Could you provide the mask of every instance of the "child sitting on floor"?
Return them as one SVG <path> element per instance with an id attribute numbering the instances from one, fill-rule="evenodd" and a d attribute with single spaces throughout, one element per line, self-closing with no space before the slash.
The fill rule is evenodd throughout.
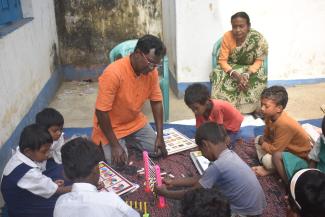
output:
<path id="1" fill-rule="evenodd" d="M 43 127 L 47 129 L 51 136 L 53 140 L 53 142 L 50 148 L 50 152 L 48 160 L 43 162 L 40 166 L 46 170 L 42 173 L 52 178 L 53 180 L 58 179 L 64 179 L 63 172 L 62 162 L 61 157 L 61 148 L 64 143 L 63 131 L 64 119 L 61 113 L 56 110 L 52 108 L 46 108 L 39 112 L 36 116 L 36 123 Z M 69 185 L 73 184 L 67 180 L 66 181 Z"/>
<path id="2" fill-rule="evenodd" d="M 207 169 L 201 177 L 194 177 L 174 179 L 164 179 L 163 181 L 166 185 L 154 188 L 157 193 L 166 197 L 177 199 L 181 199 L 187 191 L 199 188 L 211 189 L 212 187 L 217 186 L 218 190 L 227 198 L 230 204 L 232 215 L 251 216 L 261 215 L 266 205 L 265 196 L 261 186 L 252 170 L 249 167 L 236 153 L 227 148 L 230 139 L 227 134 L 223 126 L 213 122 L 205 122 L 197 130 L 195 140 L 204 157 L 213 162 Z M 185 186 L 190 188 L 183 190 L 170 190 L 170 187 Z"/>
<path id="3" fill-rule="evenodd" d="M 63 166 L 65 174 L 73 183 L 71 192 L 60 196 L 55 206 L 54 217 L 95 217 L 113 216 L 120 217 L 140 217 L 139 213 L 130 207 L 117 195 L 113 192 L 98 192 L 97 187 L 99 180 L 99 169 L 98 164 L 104 157 L 98 146 L 86 139 L 81 137 L 68 141 L 61 149 Z"/>
<path id="4" fill-rule="evenodd" d="M 21 134 L 19 144 L 19 148 L 6 165 L 3 174 L 1 185 L 1 191 L 8 208 L 9 216 L 16 217 L 44 217 L 53 216 L 53 211 L 58 194 L 64 193 L 70 191 L 71 187 L 63 187 L 63 180 L 58 180 L 54 183 L 51 178 L 42 174 L 42 170 L 36 163 L 40 163 L 47 160 L 50 148 L 53 141 L 51 135 L 43 128 L 36 124 L 32 124 L 24 128 Z"/>
<path id="5" fill-rule="evenodd" d="M 36 124 L 38 124 L 45 127 L 53 138 L 53 143 L 51 146 L 50 151 L 50 155 L 57 164 L 61 164 L 62 163 L 61 158 L 61 147 L 63 146 L 64 142 L 63 131 L 64 119 L 61 113 L 56 110 L 52 108 L 46 108 L 39 112 L 36 116 Z"/>
<path id="6" fill-rule="evenodd" d="M 212 217 L 210 216 L 217 217 L 230 217 L 231 215 L 229 203 L 228 201 L 220 191 L 215 188 L 209 189 L 204 189 L 200 188 L 186 193 L 182 201 L 182 210 L 181 212 L 183 217 Z"/>
<path id="7" fill-rule="evenodd" d="M 324 217 L 325 211 L 325 174 L 320 171 L 316 169 L 302 169 L 294 174 L 290 183 L 290 196 L 291 208 L 288 212 L 288 217 L 297 217 L 297 214 L 302 217 Z"/>
<path id="8" fill-rule="evenodd" d="M 187 106 L 194 112 L 196 120 L 196 126 L 197 128 L 203 123 L 207 121 L 215 122 L 219 124 L 223 124 L 227 131 L 235 132 L 239 131 L 242 122 L 244 118 L 239 111 L 235 108 L 229 103 L 225 101 L 216 99 L 210 99 L 209 89 L 205 85 L 198 83 L 196 83 L 191 85 L 186 89 L 185 93 L 184 100 Z"/>
<path id="9" fill-rule="evenodd" d="M 282 152 L 274 155 L 273 160 L 273 162 L 278 171 L 286 171 L 281 175 L 283 175 L 283 179 L 285 183 L 288 183 L 288 180 L 290 180 L 295 172 L 299 171 L 297 170 L 308 168 L 308 164 L 307 161 L 289 152 Z M 312 168 L 316 168 L 325 173 L 325 139 L 324 135 L 325 131 L 325 117 L 324 115 L 322 122 L 322 133 L 318 140 L 316 142 L 312 149 L 308 155 L 309 163 L 309 167 Z"/>
<path id="10" fill-rule="evenodd" d="M 265 118 L 265 127 L 263 136 L 256 137 L 255 142 L 256 149 L 258 158 L 262 166 L 256 166 L 252 168 L 257 175 L 264 176 L 274 173 L 276 168 L 280 176 L 284 179 L 284 171 L 275 167 L 272 161 L 272 155 L 276 153 L 285 151 L 290 152 L 304 159 L 306 159 L 311 147 L 309 137 L 308 135 L 298 122 L 289 116 L 284 110 L 288 101 L 288 94 L 284 87 L 280 86 L 273 86 L 263 90 L 261 97 L 261 110 Z"/>

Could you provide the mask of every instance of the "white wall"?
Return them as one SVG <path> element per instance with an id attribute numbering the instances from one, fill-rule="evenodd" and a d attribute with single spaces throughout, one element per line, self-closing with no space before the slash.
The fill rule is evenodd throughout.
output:
<path id="1" fill-rule="evenodd" d="M 58 43 L 54 10 L 54 4 L 53 0 L 27 0 L 28 11 L 23 14 L 33 15 L 33 20 L 22 26 L 0 39 L 0 75 L 1 79 L 0 92 L 0 125 L 0 147 L 4 144 L 26 113 L 27 113 L 35 99 L 44 85 L 50 77 L 53 70 L 53 63 L 54 53 L 53 46 Z M 24 3 L 21 5 L 24 7 Z"/>
<path id="2" fill-rule="evenodd" d="M 262 33 L 266 38 L 269 44 L 269 80 L 276 80 L 318 78 L 325 78 L 325 28 L 323 28 L 325 19 L 325 1 L 321 0 L 288 0 L 284 1 L 278 0 L 269 1 L 251 0 L 232 0 L 228 1 L 220 0 L 191 0 L 189 1 L 175 1 L 175 3 L 168 3 L 176 10 L 175 21 L 170 17 L 167 19 L 163 18 L 163 26 L 175 25 L 172 22 L 176 23 L 176 31 L 169 31 L 169 34 L 176 34 L 176 66 L 177 82 L 205 82 L 209 80 L 208 76 L 211 70 L 211 56 L 213 45 L 217 39 L 221 37 L 223 33 L 231 29 L 230 20 L 231 15 L 239 11 L 245 11 L 250 15 L 252 27 Z M 172 38 L 172 36 L 164 34 L 164 40 Z M 174 52 L 173 48 L 168 47 L 168 52 Z M 163 17 L 167 13 L 163 11 Z"/>

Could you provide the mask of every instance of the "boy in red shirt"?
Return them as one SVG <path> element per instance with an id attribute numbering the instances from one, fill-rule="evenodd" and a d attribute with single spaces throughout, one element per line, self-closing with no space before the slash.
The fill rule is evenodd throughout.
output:
<path id="1" fill-rule="evenodd" d="M 210 121 L 220 124 L 224 125 L 225 129 L 231 132 L 235 132 L 239 131 L 242 122 L 244 118 L 240 112 L 229 103 L 225 101 L 216 99 L 210 99 L 210 94 L 208 89 L 205 85 L 198 83 L 194 83 L 187 88 L 185 92 L 184 100 L 187 106 L 194 112 L 196 120 L 196 129 L 205 122 Z"/>

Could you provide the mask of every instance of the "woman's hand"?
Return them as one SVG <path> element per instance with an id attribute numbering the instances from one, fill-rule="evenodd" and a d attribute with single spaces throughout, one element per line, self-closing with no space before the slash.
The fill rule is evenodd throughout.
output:
<path id="1" fill-rule="evenodd" d="M 248 87 L 248 76 L 245 74 L 241 74 L 235 71 L 234 70 L 231 74 L 231 75 L 237 82 L 239 91 L 247 91 Z"/>

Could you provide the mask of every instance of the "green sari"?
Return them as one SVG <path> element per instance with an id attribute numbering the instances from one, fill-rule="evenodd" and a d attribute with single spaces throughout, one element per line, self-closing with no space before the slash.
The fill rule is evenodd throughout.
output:
<path id="1" fill-rule="evenodd" d="M 238 109 L 242 113 L 250 113 L 255 111 L 260 105 L 260 96 L 267 84 L 267 73 L 262 65 L 258 71 L 250 75 L 249 82 L 249 86 L 247 92 L 239 91 L 237 82 L 221 69 L 220 65 L 217 66 L 210 75 L 210 79 L 212 86 L 211 97 L 228 101 Z M 247 35 L 245 40 L 241 46 L 237 47 L 231 51 L 228 59 L 228 63 L 236 72 L 241 73 L 247 72 L 249 66 L 255 62 L 256 58 L 263 59 L 267 56 L 268 48 L 267 42 L 261 34 L 255 30 L 251 29 Z M 217 58 L 218 61 L 219 56 Z"/>

